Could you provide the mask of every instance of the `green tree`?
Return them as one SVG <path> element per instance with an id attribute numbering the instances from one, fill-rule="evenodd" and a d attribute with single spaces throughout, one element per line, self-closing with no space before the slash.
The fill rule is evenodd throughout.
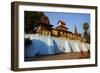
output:
<path id="1" fill-rule="evenodd" d="M 35 12 L 31 11 L 25 11 L 24 14 L 24 19 L 25 29 L 24 29 L 26 33 L 30 32 L 33 28 L 35 24 L 37 24 L 40 20 L 43 15 L 44 17 L 44 13 L 43 12 L 39 12 L 33 11 Z"/>
<path id="2" fill-rule="evenodd" d="M 89 25 L 86 21 L 83 25 L 83 28 L 86 32 L 89 28 Z"/>
<path id="3" fill-rule="evenodd" d="M 83 25 L 83 27 L 84 31 L 83 36 L 86 40 L 86 43 L 90 43 L 90 32 L 88 32 L 89 26 L 89 24 L 85 22 Z"/>

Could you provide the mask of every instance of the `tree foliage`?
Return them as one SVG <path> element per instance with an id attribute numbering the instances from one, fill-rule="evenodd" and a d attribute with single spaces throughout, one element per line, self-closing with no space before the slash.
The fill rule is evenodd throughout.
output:
<path id="1" fill-rule="evenodd" d="M 86 21 L 83 25 L 83 29 L 87 31 L 89 29 L 89 25 Z"/>
<path id="2" fill-rule="evenodd" d="M 30 32 L 33 28 L 36 23 L 40 21 L 41 17 L 45 15 L 44 14 L 43 12 L 37 12 L 29 11 L 25 11 L 24 14 L 25 17 L 24 18 L 25 30 L 25 32 Z"/>

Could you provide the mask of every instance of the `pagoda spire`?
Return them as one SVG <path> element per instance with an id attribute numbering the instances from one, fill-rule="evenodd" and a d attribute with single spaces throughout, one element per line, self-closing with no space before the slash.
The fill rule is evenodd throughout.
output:
<path id="1" fill-rule="evenodd" d="M 75 24 L 74 33 L 75 34 L 77 34 L 77 29 Z"/>

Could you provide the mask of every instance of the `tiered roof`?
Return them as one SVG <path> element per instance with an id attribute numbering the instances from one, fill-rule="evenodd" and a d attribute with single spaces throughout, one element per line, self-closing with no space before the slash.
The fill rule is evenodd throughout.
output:
<path id="1" fill-rule="evenodd" d="M 66 26 L 65 22 L 64 22 L 60 20 L 59 19 L 58 24 L 56 28 L 58 30 L 65 31 L 69 30 L 68 29 Z"/>

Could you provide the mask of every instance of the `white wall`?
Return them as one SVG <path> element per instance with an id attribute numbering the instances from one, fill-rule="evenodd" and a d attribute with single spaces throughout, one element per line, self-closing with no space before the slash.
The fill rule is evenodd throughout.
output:
<path id="1" fill-rule="evenodd" d="M 15 0 L 0 0 L 0 73 L 14 73 L 14 72 L 10 70 L 10 62 L 11 56 L 10 58 L 11 50 L 11 45 L 10 47 L 11 43 L 11 37 L 10 39 L 11 35 L 10 37 L 11 33 L 11 16 L 10 7 L 11 9 L 10 3 Z M 64 73 L 68 72 L 66 73 L 99 73 L 100 71 L 100 66 L 96 67 L 94 67 L 82 68 L 64 69 L 48 70 L 32 71 L 26 71 L 25 73 L 34 73 L 32 72 L 37 73 L 43 73 L 41 72 L 46 73 L 53 73 L 57 72 L 61 73 L 60 72 Z M 100 13 L 100 0 L 26 0 L 29 1 L 40 2 L 51 3 L 55 3 L 70 4 L 77 4 L 86 5 L 84 4 L 89 5 L 98 5 L 99 9 L 98 7 L 99 11 L 98 9 L 99 12 L 97 13 Z M 100 14 L 98 14 L 98 19 L 100 19 Z M 98 37 L 100 37 L 100 32 L 99 34 L 98 32 Z M 100 64 L 100 58 L 98 59 L 99 61 L 99 66 Z M 98 48 L 98 51 L 100 51 L 100 48 Z M 21 1 L 26 1 L 24 0 L 18 0 Z M 99 33 L 100 29 L 98 29 L 98 31 Z M 100 56 L 100 53 L 97 55 Z M 100 27 L 100 25 L 97 26 Z M 98 24 L 100 23 L 99 21 Z M 100 40 L 100 38 L 99 39 L 97 40 Z M 99 45 L 98 47 L 100 47 Z M 25 72 L 21 72 L 23 73 Z M 100 44 L 100 41 L 99 42 Z"/>

